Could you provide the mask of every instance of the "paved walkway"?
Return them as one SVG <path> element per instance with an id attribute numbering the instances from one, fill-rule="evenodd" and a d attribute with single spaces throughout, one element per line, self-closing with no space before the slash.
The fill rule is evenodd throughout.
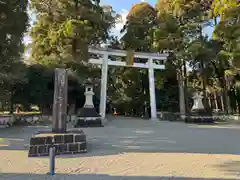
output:
<path id="1" fill-rule="evenodd" d="M 84 129 L 89 143 L 89 151 L 87 154 L 57 157 L 56 162 L 56 168 L 57 176 L 51 177 L 45 174 L 48 172 L 48 158 L 27 158 L 27 149 L 30 136 L 37 130 L 41 130 L 49 127 L 15 127 L 8 129 L 0 129 L 0 179 L 7 180 L 11 179 L 22 180 L 43 180 L 54 179 L 59 180 L 63 179 L 70 180 L 76 180 L 80 179 L 89 180 L 156 180 L 165 179 L 190 180 L 205 179 L 209 180 L 220 179 L 231 180 L 240 179 L 240 126 L 234 125 L 219 125 L 211 126 L 205 125 L 201 126 L 197 125 L 187 125 L 183 123 L 163 122 L 152 122 L 145 120 L 123 118 L 111 120 L 104 128 L 88 128 Z"/>

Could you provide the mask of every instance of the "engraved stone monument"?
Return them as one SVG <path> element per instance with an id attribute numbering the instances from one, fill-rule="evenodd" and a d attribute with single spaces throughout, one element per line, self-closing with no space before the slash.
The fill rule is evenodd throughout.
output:
<path id="1" fill-rule="evenodd" d="M 54 95 L 53 110 L 52 127 L 52 131 L 48 131 L 40 132 L 35 133 L 33 137 L 31 138 L 30 143 L 28 157 L 45 156 L 49 156 L 49 151 L 51 147 L 55 147 L 57 155 L 68 154 L 82 153 L 87 151 L 87 147 L 86 136 L 82 130 L 74 131 L 67 131 L 67 93 L 68 95 L 67 86 L 67 80 L 68 82 L 67 73 L 67 69 L 58 69 L 58 67 L 55 71 L 55 78 Z"/>
<path id="2" fill-rule="evenodd" d="M 67 95 L 68 91 L 67 88 L 68 84 L 67 70 L 57 68 L 55 71 L 54 96 L 53 108 L 52 127 L 52 132 L 57 133 L 64 133 L 66 132 L 67 120 Z"/>

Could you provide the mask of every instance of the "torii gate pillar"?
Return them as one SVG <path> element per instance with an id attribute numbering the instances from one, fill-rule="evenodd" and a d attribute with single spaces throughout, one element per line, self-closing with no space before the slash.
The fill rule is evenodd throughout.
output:
<path id="1" fill-rule="evenodd" d="M 101 94 L 100 101 L 100 114 L 102 119 L 105 119 L 106 111 L 107 92 L 107 87 L 108 71 L 108 55 L 106 54 L 103 55 L 103 60 L 101 70 L 101 76 L 102 74 L 101 81 L 101 89 L 100 96 Z"/>

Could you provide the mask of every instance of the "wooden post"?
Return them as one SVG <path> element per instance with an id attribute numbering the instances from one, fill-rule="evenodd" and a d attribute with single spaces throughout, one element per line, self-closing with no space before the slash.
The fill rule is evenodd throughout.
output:
<path id="1" fill-rule="evenodd" d="M 68 70 L 64 69 L 57 68 L 55 71 L 55 75 L 54 94 L 53 110 L 52 127 L 52 132 L 57 133 L 65 133 L 67 128 L 67 96 L 68 92 L 67 88 L 68 84 L 67 71 Z"/>

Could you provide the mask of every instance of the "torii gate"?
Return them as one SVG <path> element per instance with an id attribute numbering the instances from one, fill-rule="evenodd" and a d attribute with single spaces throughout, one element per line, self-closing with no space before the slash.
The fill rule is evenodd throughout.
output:
<path id="1" fill-rule="evenodd" d="M 128 65 L 127 62 L 119 61 L 111 61 L 108 57 L 112 55 L 116 56 L 120 56 L 124 57 L 127 56 L 127 51 L 122 50 L 118 50 L 106 48 L 89 47 L 89 53 L 102 55 L 100 56 L 103 56 L 97 59 L 92 59 L 94 58 L 89 59 L 89 63 L 93 64 L 97 64 L 101 65 L 101 86 L 100 107 L 100 114 L 103 119 L 105 118 L 106 112 L 107 89 L 107 84 L 108 66 L 120 66 L 127 67 L 144 68 L 148 69 L 149 77 L 149 85 L 150 99 L 151 115 L 151 119 L 153 120 L 157 120 L 156 100 L 155 93 L 155 84 L 154 69 L 165 69 L 165 67 L 164 63 L 168 56 L 168 54 L 153 53 L 149 53 L 135 52 L 133 57 L 137 58 L 148 59 L 148 62 L 144 63 L 135 63 L 134 61 L 133 65 Z M 162 64 L 156 64 L 154 61 L 157 60 L 162 60 Z"/>

